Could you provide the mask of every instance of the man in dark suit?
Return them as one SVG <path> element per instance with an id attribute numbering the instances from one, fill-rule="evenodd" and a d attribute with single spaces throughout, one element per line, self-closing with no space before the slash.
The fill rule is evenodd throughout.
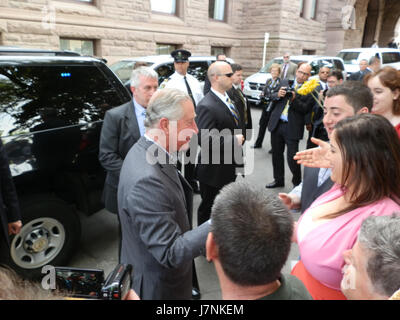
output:
<path id="1" fill-rule="evenodd" d="M 9 167 L 9 163 L 4 148 L 2 141 L 0 139 L 0 178 L 1 182 L 0 187 L 1 194 L 0 199 L 0 229 L 1 227 L 0 236 L 0 264 L 8 265 L 10 262 L 10 240 L 9 236 L 12 234 L 18 234 L 22 226 L 20 210 L 17 195 L 11 174 Z"/>
<path id="2" fill-rule="evenodd" d="M 354 72 L 354 73 L 350 75 L 349 80 L 362 82 L 364 77 L 366 75 L 372 71 L 369 69 L 368 68 L 369 63 L 368 60 L 364 59 L 360 61 L 359 66 L 360 70 L 358 72 Z"/>
<path id="3" fill-rule="evenodd" d="M 195 121 L 194 105 L 189 95 L 177 89 L 166 88 L 156 92 L 149 104 L 145 122 L 146 132 L 128 153 L 122 166 L 118 191 L 118 204 L 122 230 L 122 247 L 121 262 L 133 265 L 133 288 L 141 299 L 163 300 L 168 299 L 190 299 L 192 292 L 192 262 L 195 257 L 205 253 L 205 244 L 210 225 L 209 221 L 191 231 L 193 196 L 193 191 L 189 184 L 176 168 L 176 151 L 185 151 L 189 146 L 189 141 L 198 131 Z"/>
<path id="4" fill-rule="evenodd" d="M 118 213 L 117 200 L 117 191 L 121 167 L 124 159 L 130 149 L 139 139 L 144 133 L 144 122 L 146 110 L 150 99 L 158 87 L 158 74 L 153 70 L 146 67 L 141 67 L 132 71 L 131 79 L 131 90 L 133 94 L 133 99 L 127 103 L 106 112 L 101 133 L 99 151 L 99 161 L 107 172 L 103 193 L 103 199 L 106 209 L 111 212 L 116 214 Z"/>
<path id="5" fill-rule="evenodd" d="M 281 80 L 280 89 L 276 94 L 279 99 L 273 103 L 270 119 L 268 124 L 268 128 L 271 133 L 272 154 L 272 158 L 274 181 L 266 185 L 266 188 L 284 187 L 284 154 L 285 144 L 287 147 L 287 158 L 288 164 L 293 176 L 292 181 L 293 185 L 295 186 L 301 183 L 301 167 L 292 159 L 298 150 L 299 145 L 299 141 L 303 138 L 305 122 L 311 120 L 311 112 L 315 103 L 314 99 L 310 94 L 303 96 L 296 92 L 311 75 L 311 65 L 304 63 L 297 68 L 295 81 L 291 87 L 287 80 Z M 291 92 L 288 93 L 289 88 Z"/>
<path id="6" fill-rule="evenodd" d="M 235 181 L 238 172 L 238 168 L 243 166 L 243 162 L 242 145 L 244 141 L 242 122 L 239 112 L 233 104 L 226 92 L 232 87 L 232 78 L 233 73 L 230 64 L 218 60 L 209 67 L 208 74 L 211 84 L 211 88 L 208 94 L 199 102 L 196 111 L 197 115 L 196 122 L 199 129 L 199 142 L 201 149 L 196 170 L 196 174 L 200 184 L 200 190 L 202 201 L 198 210 L 198 225 L 209 219 L 213 202 L 220 189 L 225 185 Z"/>
<path id="7" fill-rule="evenodd" d="M 133 99 L 127 103 L 106 112 L 101 132 L 99 150 L 99 159 L 102 166 L 107 172 L 102 199 L 107 210 L 112 213 L 118 214 L 117 190 L 119 181 L 120 172 L 124 159 L 131 148 L 139 139 L 144 133 L 144 122 L 146 111 L 150 98 L 158 88 L 158 75 L 154 70 L 147 67 L 140 67 L 133 70 L 131 77 L 131 90 L 133 94 Z M 119 222 L 119 261 L 121 256 L 121 226 Z"/>
<path id="8" fill-rule="evenodd" d="M 227 91 L 227 93 L 230 98 L 234 103 L 239 112 L 242 122 L 243 130 L 243 134 L 246 140 L 251 140 L 252 120 L 250 106 L 247 99 L 243 93 L 241 88 L 241 84 L 243 79 L 243 70 L 240 64 L 231 64 L 233 74 L 232 79 L 232 88 Z M 249 135 L 245 134 L 249 132 Z"/>
<path id="9" fill-rule="evenodd" d="M 210 90 L 211 88 L 211 83 L 207 75 L 205 78 L 205 80 L 203 89 L 203 93 L 204 97 Z M 216 61 L 226 61 L 227 63 L 227 58 L 225 54 L 217 54 L 216 57 Z"/>

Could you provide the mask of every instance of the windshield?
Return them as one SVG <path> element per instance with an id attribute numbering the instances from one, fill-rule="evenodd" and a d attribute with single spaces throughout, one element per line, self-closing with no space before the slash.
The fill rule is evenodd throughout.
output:
<path id="1" fill-rule="evenodd" d="M 357 60 L 360 53 L 361 52 L 340 52 L 337 56 L 343 59 L 345 64 L 357 64 Z"/>
<path id="2" fill-rule="evenodd" d="M 124 83 L 130 79 L 132 71 L 137 63 L 139 62 L 137 61 L 120 61 L 111 65 L 110 68 L 118 77 L 123 83 Z M 154 64 L 151 62 L 146 62 L 140 61 L 140 66 L 150 66 Z"/>

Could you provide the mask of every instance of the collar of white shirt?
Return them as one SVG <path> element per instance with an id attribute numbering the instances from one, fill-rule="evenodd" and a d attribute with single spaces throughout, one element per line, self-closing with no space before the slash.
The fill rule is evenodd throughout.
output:
<path id="1" fill-rule="evenodd" d="M 227 102 L 227 98 L 229 98 L 229 97 L 226 92 L 223 94 L 225 95 L 223 95 L 212 88 L 211 89 L 211 90 L 220 100 L 224 102 L 224 103 L 229 109 L 229 106 Z"/>

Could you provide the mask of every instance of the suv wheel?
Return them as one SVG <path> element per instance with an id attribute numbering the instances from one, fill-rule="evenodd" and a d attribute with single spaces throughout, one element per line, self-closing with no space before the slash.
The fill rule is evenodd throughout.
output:
<path id="1" fill-rule="evenodd" d="M 11 254 L 12 262 L 19 273 L 31 279 L 40 277 L 42 267 L 50 264 L 55 266 L 65 264 L 71 256 L 79 243 L 81 229 L 79 217 L 73 209 L 60 199 L 49 196 L 39 196 L 25 201 L 21 201 L 21 208 L 23 216 L 23 226 L 20 232 L 12 239 L 11 246 Z"/>

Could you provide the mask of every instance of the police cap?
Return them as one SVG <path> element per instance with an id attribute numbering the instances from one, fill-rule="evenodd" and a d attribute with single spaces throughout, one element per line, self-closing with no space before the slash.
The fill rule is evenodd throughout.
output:
<path id="1" fill-rule="evenodd" d="M 174 58 L 174 62 L 188 62 L 191 55 L 192 54 L 188 51 L 183 49 L 179 49 L 177 50 L 173 50 L 175 51 L 171 52 L 171 56 Z"/>

